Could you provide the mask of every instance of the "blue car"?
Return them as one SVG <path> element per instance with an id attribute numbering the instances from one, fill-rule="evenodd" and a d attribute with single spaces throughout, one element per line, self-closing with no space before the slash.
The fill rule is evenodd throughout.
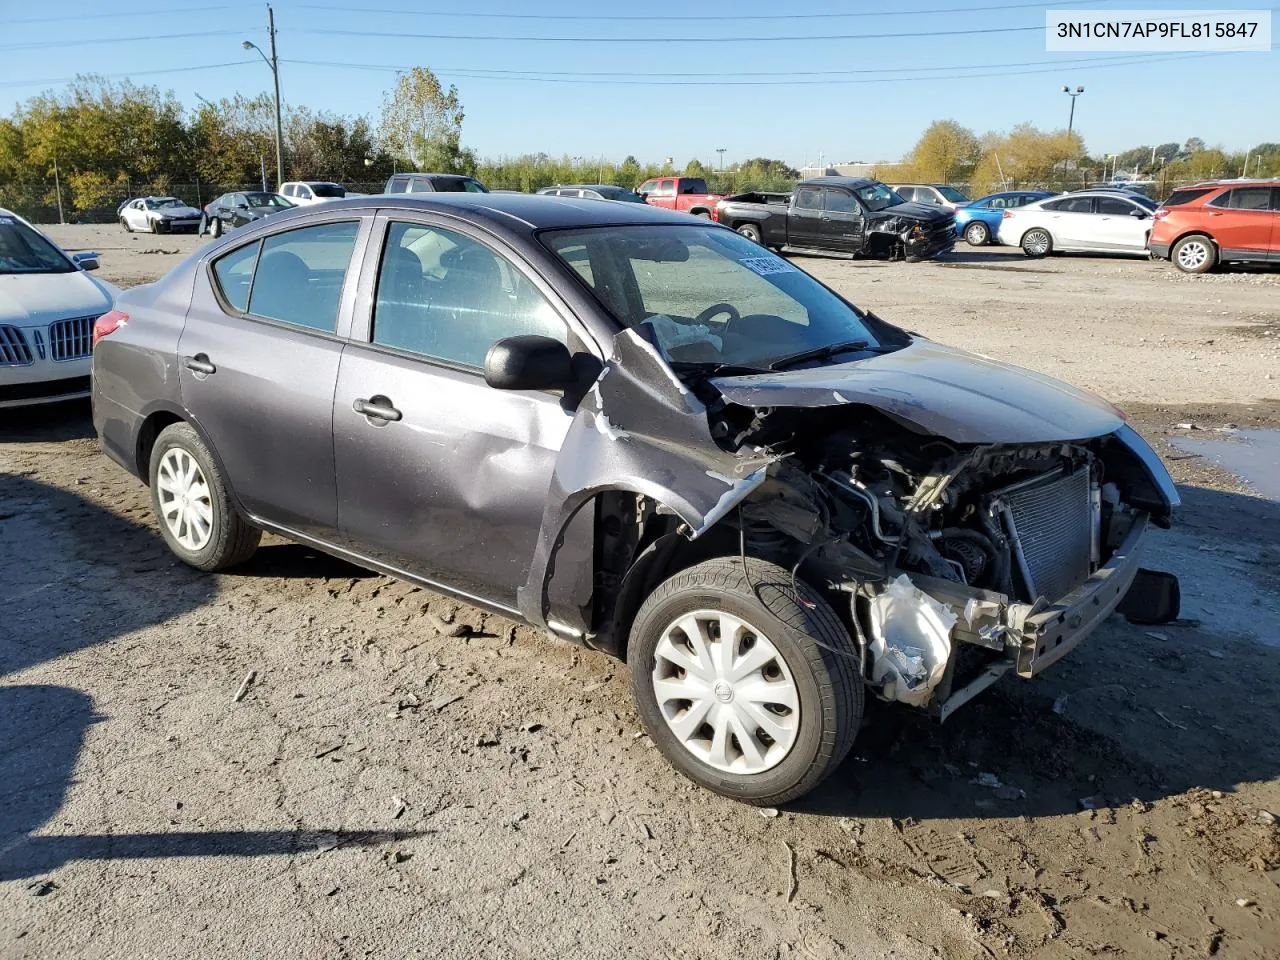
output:
<path id="1" fill-rule="evenodd" d="M 1008 191 L 985 196 L 955 210 L 955 229 L 957 237 L 963 237 L 970 246 L 981 246 L 994 242 L 1004 210 L 1023 206 L 1024 205 L 1056 195 L 1049 191 Z"/>

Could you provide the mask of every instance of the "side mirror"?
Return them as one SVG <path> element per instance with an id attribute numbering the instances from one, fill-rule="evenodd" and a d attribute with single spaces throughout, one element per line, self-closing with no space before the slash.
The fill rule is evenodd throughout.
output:
<path id="1" fill-rule="evenodd" d="M 494 343 L 488 350 L 484 364 L 485 381 L 491 388 L 507 390 L 542 390 L 566 388 L 576 381 L 569 349 L 563 343 L 545 336 L 528 334 L 504 338 Z"/>
<path id="2" fill-rule="evenodd" d="M 1148 215 L 1145 211 L 1137 210 L 1135 209 L 1130 212 L 1131 216 L 1138 219 L 1146 219 Z"/>
<path id="3" fill-rule="evenodd" d="M 80 252 L 71 255 L 71 259 L 77 268 L 84 271 L 91 271 L 99 269 L 99 258 L 100 254 L 97 252 Z"/>

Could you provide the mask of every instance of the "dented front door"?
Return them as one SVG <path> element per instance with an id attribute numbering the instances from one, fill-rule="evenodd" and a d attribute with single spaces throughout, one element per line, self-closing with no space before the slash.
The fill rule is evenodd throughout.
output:
<path id="1" fill-rule="evenodd" d="M 352 344 L 346 349 L 340 367 L 334 409 L 334 439 L 341 534 L 351 549 L 382 563 L 488 601 L 514 608 L 517 588 L 523 585 L 534 549 L 556 457 L 572 419 L 556 395 L 494 390 L 486 385 L 479 371 L 466 371 Z M 378 412 L 400 416 L 396 420 L 377 416 Z"/>

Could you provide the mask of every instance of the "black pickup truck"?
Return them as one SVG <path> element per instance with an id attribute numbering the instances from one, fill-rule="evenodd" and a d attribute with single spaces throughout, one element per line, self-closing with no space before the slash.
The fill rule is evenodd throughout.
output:
<path id="1" fill-rule="evenodd" d="M 833 176 L 805 179 L 792 194 L 747 193 L 726 197 L 717 204 L 717 220 L 765 247 L 792 252 L 925 260 L 952 249 L 955 241 L 954 216 L 947 210 L 924 204 L 905 201 L 888 186 L 874 179 Z"/>

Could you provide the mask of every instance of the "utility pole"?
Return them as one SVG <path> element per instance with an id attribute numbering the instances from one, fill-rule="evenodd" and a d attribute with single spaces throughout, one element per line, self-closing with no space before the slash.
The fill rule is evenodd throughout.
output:
<path id="1" fill-rule="evenodd" d="M 1073 92 L 1068 85 L 1063 85 L 1062 92 L 1066 93 L 1071 99 L 1071 104 L 1069 118 L 1068 134 L 1071 134 L 1073 130 L 1074 112 L 1076 98 L 1084 92 L 1085 88 L 1082 86 L 1077 86 Z"/>
<path id="2" fill-rule="evenodd" d="M 277 190 L 284 180 L 283 163 L 281 104 L 276 43 L 276 32 L 274 26 L 274 17 L 272 8 L 268 4 L 268 28 L 271 54 L 270 58 L 255 44 L 247 39 L 241 43 L 244 50 L 254 49 L 259 53 L 272 71 L 274 86 L 275 132 L 277 179 L 276 185 Z"/>
<path id="3" fill-rule="evenodd" d="M 723 158 L 727 148 L 716 148 L 716 151 L 719 155 L 719 170 L 722 174 L 724 168 L 723 167 Z"/>
<path id="4" fill-rule="evenodd" d="M 56 155 L 55 153 L 54 160 L 55 188 L 56 192 L 59 217 L 59 223 L 64 224 L 65 222 L 61 195 L 59 169 Z"/>

